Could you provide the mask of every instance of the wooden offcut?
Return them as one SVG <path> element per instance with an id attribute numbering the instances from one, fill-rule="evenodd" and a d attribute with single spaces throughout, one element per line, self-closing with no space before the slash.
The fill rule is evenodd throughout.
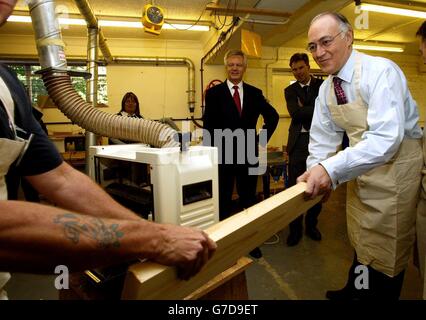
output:
<path id="1" fill-rule="evenodd" d="M 183 299 L 225 270 L 232 266 L 239 258 L 245 255 L 284 228 L 293 220 L 315 204 L 319 202 L 321 197 L 308 201 L 304 200 L 305 183 L 300 183 L 216 224 L 204 231 L 217 243 L 217 250 L 213 256 L 198 274 L 187 281 L 178 278 L 176 268 L 163 266 L 149 261 L 132 265 L 129 269 L 122 292 L 122 299 L 152 300 L 150 299 Z"/>
<path id="2" fill-rule="evenodd" d="M 184 298 L 184 300 L 194 300 L 198 299 L 203 300 L 248 300 L 248 294 L 245 274 L 245 270 L 253 263 L 253 260 L 247 257 L 242 257 L 231 267 L 224 271 Z"/>

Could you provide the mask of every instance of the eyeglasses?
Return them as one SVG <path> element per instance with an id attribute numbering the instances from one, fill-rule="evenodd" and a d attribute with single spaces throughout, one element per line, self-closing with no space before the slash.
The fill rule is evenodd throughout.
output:
<path id="1" fill-rule="evenodd" d="M 308 51 L 312 53 L 316 51 L 319 45 L 324 48 L 326 48 L 330 46 L 338 35 L 339 35 L 344 31 L 341 31 L 333 37 L 331 36 L 326 36 L 322 38 L 317 42 L 319 43 L 309 43 L 306 48 Z"/>

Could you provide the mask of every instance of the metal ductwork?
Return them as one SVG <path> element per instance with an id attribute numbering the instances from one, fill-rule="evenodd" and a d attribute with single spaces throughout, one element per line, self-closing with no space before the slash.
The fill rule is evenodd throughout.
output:
<path id="1" fill-rule="evenodd" d="M 42 76 L 44 83 L 51 98 L 59 108 L 70 120 L 89 131 L 101 135 L 120 139 L 136 141 L 149 144 L 155 147 L 175 147 L 180 145 L 177 139 L 177 132 L 166 125 L 153 121 L 118 116 L 102 112 L 81 98 L 72 86 L 70 77 L 67 71 L 67 63 L 60 28 L 55 13 L 54 0 L 30 0 L 28 4 L 33 23 Z"/>
<path id="2" fill-rule="evenodd" d="M 101 29 L 98 25 L 98 21 L 90 5 L 87 0 L 75 0 L 76 5 L 86 21 L 88 28 L 95 28 L 99 30 L 99 47 L 107 64 L 112 63 L 121 64 L 154 65 L 186 65 L 188 69 L 188 107 L 190 112 L 194 114 L 195 108 L 195 67 L 193 62 L 189 58 L 171 57 L 120 57 L 114 58 L 110 51 L 105 38 Z"/>
<path id="3" fill-rule="evenodd" d="M 193 113 L 195 109 L 195 67 L 193 62 L 189 58 L 175 57 L 117 57 L 113 58 L 112 62 L 118 64 L 124 64 L 151 65 L 160 66 L 182 65 L 187 66 L 188 70 L 188 106 L 191 113 Z"/>
<path id="4" fill-rule="evenodd" d="M 106 37 L 105 39 L 102 29 L 98 25 L 98 21 L 90 5 L 87 0 L 75 0 L 75 2 L 81 14 L 82 14 L 86 21 L 88 28 L 98 29 L 99 37 L 99 46 L 106 62 L 108 63 L 112 61 L 112 55 L 106 43 Z"/>

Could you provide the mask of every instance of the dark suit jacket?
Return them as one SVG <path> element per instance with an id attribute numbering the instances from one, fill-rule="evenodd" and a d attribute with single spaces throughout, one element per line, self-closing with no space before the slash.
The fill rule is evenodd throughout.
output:
<path id="1" fill-rule="evenodd" d="M 246 133 L 248 129 L 255 129 L 259 116 L 262 115 L 264 122 L 263 128 L 267 130 L 268 141 L 272 135 L 278 123 L 279 117 L 275 109 L 268 103 L 263 95 L 261 90 L 244 82 L 243 85 L 243 107 L 241 117 L 239 114 L 226 81 L 211 88 L 206 92 L 205 101 L 205 108 L 203 118 L 204 129 L 209 131 L 212 140 L 210 145 L 214 145 L 214 129 L 229 129 L 233 131 L 237 129 L 241 129 Z M 222 163 L 224 163 L 224 152 L 222 152 Z M 234 153 L 236 150 L 236 144 L 234 144 Z M 225 142 L 222 139 L 222 144 Z"/>
<path id="2" fill-rule="evenodd" d="M 307 130 L 309 130 L 311 125 L 315 104 L 315 100 L 318 95 L 319 89 L 323 81 L 323 80 L 313 77 L 311 79 L 307 98 L 304 91 L 298 82 L 296 82 L 287 87 L 284 92 L 288 111 L 292 119 L 289 129 L 289 135 L 287 145 L 287 151 L 289 155 L 292 151 L 303 126 Z M 298 104 L 298 97 L 303 105 L 301 108 Z"/>

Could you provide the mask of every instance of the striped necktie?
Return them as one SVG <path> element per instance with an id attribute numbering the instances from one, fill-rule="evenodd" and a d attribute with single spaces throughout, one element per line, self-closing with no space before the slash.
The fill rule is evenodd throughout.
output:
<path id="1" fill-rule="evenodd" d="M 344 91 L 341 85 L 341 84 L 343 80 L 337 77 L 334 77 L 333 80 L 334 85 L 334 89 L 338 105 L 345 104 L 348 102 Z"/>

